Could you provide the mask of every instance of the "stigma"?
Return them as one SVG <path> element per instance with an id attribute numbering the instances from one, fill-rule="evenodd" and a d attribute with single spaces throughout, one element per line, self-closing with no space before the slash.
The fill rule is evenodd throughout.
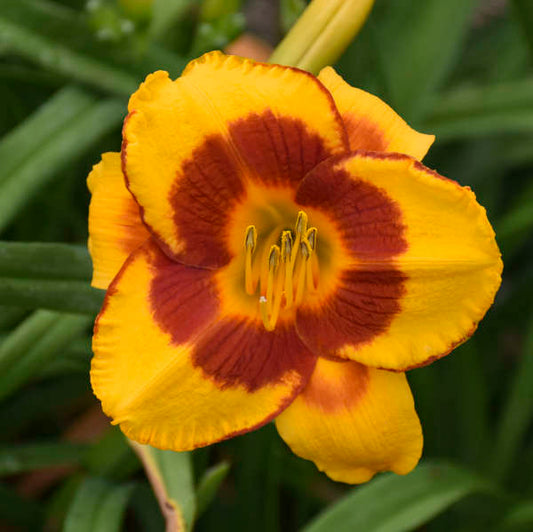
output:
<path id="1" fill-rule="evenodd" d="M 307 213 L 299 210 L 293 230 L 283 230 L 279 235 L 272 235 L 263 242 L 258 242 L 258 235 L 255 225 L 250 225 L 246 228 L 244 241 L 245 255 L 245 290 L 248 295 L 257 295 L 260 314 L 265 328 L 270 331 L 274 330 L 281 312 L 299 305 L 308 294 L 316 291 L 318 278 L 318 261 L 316 253 L 317 243 L 317 227 L 309 227 Z M 273 236 L 276 243 L 269 244 Z"/>

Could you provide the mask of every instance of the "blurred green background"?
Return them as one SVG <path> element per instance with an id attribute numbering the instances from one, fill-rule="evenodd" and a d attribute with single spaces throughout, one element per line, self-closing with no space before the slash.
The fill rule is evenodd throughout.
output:
<path id="1" fill-rule="evenodd" d="M 533 530 L 533 1 L 527 0 L 377 0 L 370 19 L 336 66 L 350 83 L 379 95 L 417 129 L 438 135 L 424 163 L 474 190 L 495 228 L 505 263 L 504 280 L 497 299 L 473 339 L 440 362 L 408 374 L 426 436 L 422 464 L 409 476 L 382 475 L 360 488 L 332 483 L 310 463 L 293 456 L 272 427 L 192 453 L 153 453 L 170 497 L 181 507 L 185 521 L 200 531 L 266 531 L 349 532 Z M 109 427 L 89 389 L 90 326 L 103 295 L 87 286 L 91 267 L 86 250 L 88 194 L 84 179 L 103 151 L 119 151 L 127 98 L 147 73 L 163 68 L 176 77 L 188 60 L 208 50 L 223 48 L 246 33 L 258 36 L 274 47 L 306 6 L 303 0 L 0 0 L 0 325 L 0 530 L 163 531 L 164 521 L 138 460 L 117 429 Z"/>

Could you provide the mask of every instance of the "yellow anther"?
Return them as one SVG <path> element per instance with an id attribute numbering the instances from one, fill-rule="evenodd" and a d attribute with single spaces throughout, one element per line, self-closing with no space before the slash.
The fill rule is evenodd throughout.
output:
<path id="1" fill-rule="evenodd" d="M 306 234 L 306 240 L 308 241 L 310 246 L 313 251 L 316 249 L 317 235 L 317 229 L 316 227 L 312 227 L 310 228 L 309 228 Z"/>
<path id="2" fill-rule="evenodd" d="M 245 289 L 247 294 L 252 295 L 255 291 L 255 285 L 253 277 L 252 262 L 252 258 L 257 242 L 257 232 L 254 224 L 247 227 L 245 235 Z"/>
<path id="3" fill-rule="evenodd" d="M 276 270 L 279 265 L 281 252 L 279 246 L 275 245 L 274 245 L 270 247 L 269 258 L 269 270 Z"/>
<path id="4" fill-rule="evenodd" d="M 303 211 L 299 211 L 297 217 L 296 223 L 295 225 L 295 229 L 297 237 L 301 237 L 301 235 L 303 235 L 307 232 L 308 218 L 307 214 Z"/>
<path id="5" fill-rule="evenodd" d="M 293 240 L 292 235 L 290 231 L 283 231 L 281 239 L 281 260 L 285 262 L 290 262 L 291 253 L 293 245 Z"/>
<path id="6" fill-rule="evenodd" d="M 311 255 L 313 251 L 313 250 L 310 244 L 307 240 L 308 239 L 305 239 L 301 241 L 300 246 L 300 252 L 303 258 L 308 259 Z"/>
<path id="7" fill-rule="evenodd" d="M 246 228 L 245 237 L 245 245 L 246 249 L 251 249 L 253 253 L 255 249 L 255 248 L 257 241 L 257 231 L 255 225 L 251 225 Z"/>

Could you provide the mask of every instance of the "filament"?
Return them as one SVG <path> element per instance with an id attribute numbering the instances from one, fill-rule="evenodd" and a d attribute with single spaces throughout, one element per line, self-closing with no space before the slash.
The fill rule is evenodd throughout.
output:
<path id="1" fill-rule="evenodd" d="M 317 227 L 308 227 L 309 222 L 307 214 L 299 210 L 293 230 L 283 230 L 276 244 L 276 236 L 274 232 L 263 242 L 259 242 L 255 225 L 250 225 L 246 228 L 244 241 L 245 253 L 245 292 L 250 295 L 256 294 L 258 281 L 259 281 L 259 310 L 265 329 L 269 331 L 274 330 L 281 311 L 302 303 L 308 293 L 314 293 L 317 289 L 319 266 L 316 253 L 317 243 Z"/>

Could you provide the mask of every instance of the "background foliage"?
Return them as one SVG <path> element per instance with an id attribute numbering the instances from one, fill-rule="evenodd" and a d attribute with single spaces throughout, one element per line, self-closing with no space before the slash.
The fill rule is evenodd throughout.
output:
<path id="1" fill-rule="evenodd" d="M 363 487 L 351 488 L 331 482 L 310 464 L 291 455 L 272 427 L 192 453 L 174 453 L 145 450 L 172 504 L 185 524 L 199 531 L 245 530 L 266 531 L 403 531 L 421 528 L 428 531 L 533 530 L 533 178 L 533 9 L 530 0 L 377 0 L 369 21 L 337 66 L 350 83 L 380 95 L 415 127 L 438 136 L 425 164 L 473 188 L 495 226 L 505 263 L 504 281 L 495 304 L 472 340 L 442 361 L 409 374 L 426 436 L 423 463 L 408 477 L 382 475 Z M 148 72 L 162 67 L 176 76 L 189 59 L 213 48 L 222 48 L 246 30 L 260 33 L 275 45 L 306 4 L 303 0 L 264 1 L 174 0 L 79 0 L 0 0 L 0 460 L 0 526 L 1 530 L 158 531 L 165 524 L 139 461 L 118 430 L 104 420 L 89 387 L 90 327 L 103 295 L 88 286 L 91 266 L 85 247 L 88 195 L 84 179 L 102 151 L 117 151 L 128 96 Z"/>

